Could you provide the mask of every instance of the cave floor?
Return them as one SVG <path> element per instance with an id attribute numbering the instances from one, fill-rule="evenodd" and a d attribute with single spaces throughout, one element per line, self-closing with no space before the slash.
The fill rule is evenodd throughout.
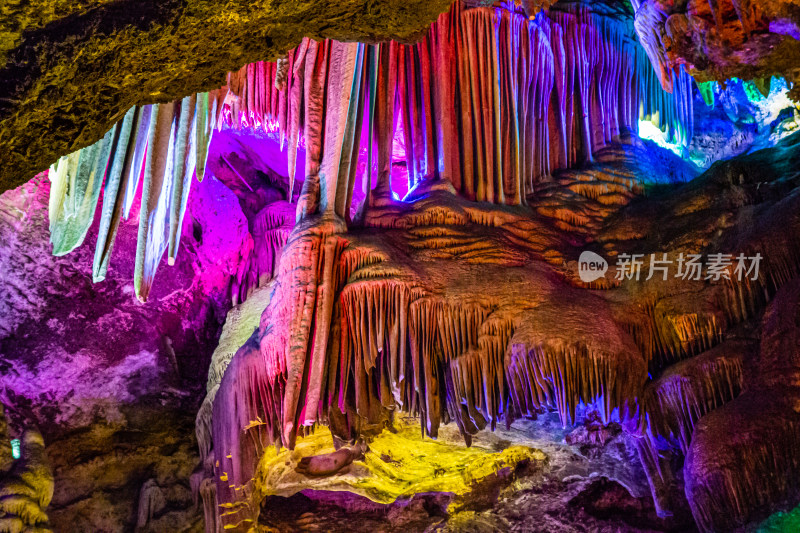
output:
<path id="1" fill-rule="evenodd" d="M 507 476 L 494 476 L 490 480 L 475 484 L 471 491 L 459 498 L 448 492 L 427 492 L 399 498 L 392 503 L 382 504 L 353 493 L 329 490 L 306 489 L 289 496 L 269 496 L 263 501 L 259 522 L 261 530 L 282 532 L 307 531 L 349 532 L 354 531 L 387 532 L 393 531 L 512 532 L 635 532 L 656 531 L 685 532 L 696 531 L 688 509 L 677 512 L 673 517 L 662 519 L 656 515 L 645 477 L 631 439 L 615 424 L 606 427 L 601 435 L 594 435 L 580 424 L 573 430 L 562 428 L 557 412 L 545 412 L 535 419 L 527 418 L 515 421 L 510 428 L 498 427 L 495 432 L 484 431 L 475 437 L 473 446 L 499 452 L 512 446 L 527 446 L 544 452 L 546 460 Z M 460 444 L 461 438 L 454 423 L 441 427 L 438 441 L 444 444 Z M 368 459 L 353 463 L 359 469 Z"/>

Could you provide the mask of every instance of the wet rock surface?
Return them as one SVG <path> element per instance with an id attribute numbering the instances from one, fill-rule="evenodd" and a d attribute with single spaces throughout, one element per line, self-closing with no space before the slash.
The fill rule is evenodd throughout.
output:
<path id="1" fill-rule="evenodd" d="M 12 96 L 0 99 L 0 148 L 12 159 L 0 176 L 34 167 L 66 146 L 81 147 L 135 102 L 164 102 L 130 110 L 99 143 L 61 159 L 47 180 L 43 175 L 0 197 L 0 372 L 0 398 L 10 423 L 1 438 L 20 437 L 32 461 L 12 462 L 5 441 L 0 447 L 0 511 L 67 531 L 249 530 L 256 523 L 281 530 L 623 531 L 722 531 L 748 527 L 800 500 L 799 338 L 800 135 L 775 141 L 796 128 L 800 115 L 787 98 L 795 93 L 796 7 L 787 3 L 633 2 L 639 48 L 625 6 L 563 3 L 540 18 L 529 15 L 550 2 L 455 3 L 417 44 L 362 45 L 341 39 L 411 35 L 394 17 L 420 6 L 339 5 L 260 3 L 238 6 L 170 2 L 144 7 L 124 1 L 102 3 L 4 4 L 10 16 L 0 27 L 0 80 Z M 111 269 L 101 284 L 96 258 L 109 250 L 109 214 L 134 194 L 142 175 L 142 201 L 120 228 Z M 755 78 L 721 90 L 692 82 L 682 66 L 691 48 L 691 69 L 702 79 L 738 75 Z M 579 267 L 587 250 L 598 260 L 616 259 L 618 271 L 587 281 Z M 211 82 L 220 64 L 232 69 L 222 89 L 174 100 Z M 646 120 L 662 128 L 654 138 L 682 158 L 634 135 Z M 766 74 L 785 74 L 790 91 L 771 99 Z M 679 270 L 653 277 L 660 252 Z M 716 158 L 736 155 L 699 176 L 686 154 L 705 168 Z M 686 255 L 702 260 L 696 276 L 684 271 Z M 760 276 L 738 270 L 762 258 Z M 276 62 L 235 63 L 267 58 L 296 45 Z M 103 218 L 94 210 L 104 181 Z M 169 241 L 169 265 L 156 270 Z M 307 32 L 334 40 L 298 39 Z M 376 35 L 363 26 L 377 16 Z M 432 20 L 440 5 L 425 4 Z M 44 123 L 58 139 L 40 135 Z"/>

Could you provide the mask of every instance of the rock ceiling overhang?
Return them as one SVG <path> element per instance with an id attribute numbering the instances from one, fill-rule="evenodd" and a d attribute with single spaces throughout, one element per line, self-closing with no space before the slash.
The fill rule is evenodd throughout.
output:
<path id="1" fill-rule="evenodd" d="M 165 102 L 224 84 L 226 73 L 252 61 L 275 59 L 298 44 L 303 37 L 339 39 L 344 41 L 415 40 L 441 12 L 448 10 L 451 0 L 351 1 L 326 0 L 223 2 L 204 0 L 141 2 L 134 0 L 36 0 L 30 2 L 11 0 L 0 7 L 0 191 L 17 187 L 67 153 L 94 143 L 135 104 Z"/>

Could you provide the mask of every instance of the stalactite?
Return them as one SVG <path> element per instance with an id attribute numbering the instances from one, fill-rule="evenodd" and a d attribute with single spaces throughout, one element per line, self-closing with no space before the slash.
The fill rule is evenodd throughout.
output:
<path id="1" fill-rule="evenodd" d="M 118 132 L 129 127 L 124 121 L 98 143 L 66 158 L 53 170 L 51 214 L 55 254 L 67 253 L 81 242 L 90 222 L 107 166 L 110 171 L 104 206 L 113 214 L 120 201 L 124 218 L 129 218 L 140 180 L 144 176 L 135 280 L 138 298 L 145 300 L 165 243 L 170 264 L 174 263 L 192 174 L 204 177 L 208 144 L 213 129 L 249 127 L 278 133 L 282 146 L 288 142 L 288 201 L 293 201 L 297 149 L 302 145 L 306 153 L 306 174 L 297 203 L 298 220 L 326 210 L 348 221 L 354 213 L 361 218 L 376 186 L 386 198 L 391 190 L 392 144 L 397 123 L 402 123 L 410 188 L 424 180 L 448 179 L 459 193 L 468 198 L 502 204 L 522 204 L 553 171 L 584 163 L 624 131 L 636 130 L 639 115 L 656 117 L 680 141 L 687 142 L 691 135 L 691 81 L 683 69 L 675 74 L 674 95 L 665 94 L 626 23 L 574 7 L 548 11 L 531 20 L 507 6 L 468 9 L 456 2 L 449 13 L 442 14 L 419 44 L 358 45 L 306 39 L 277 64 L 257 62 L 229 74 L 227 87 L 172 103 L 139 108 L 127 143 L 118 143 Z M 95 275 L 100 281 L 110 253 L 116 217 L 106 216 Z M 366 172 L 357 176 L 361 138 L 367 138 Z M 166 107 L 175 108 L 174 129 L 166 130 Z M 378 179 L 372 179 L 373 143 L 377 143 Z M 246 293 L 255 284 L 237 279 L 237 291 Z M 358 185 L 363 184 L 357 198 L 364 205 L 351 205 Z M 125 169 L 114 166 L 113 161 L 121 161 Z M 366 136 L 360 133 L 366 119 Z"/>
<path id="2" fill-rule="evenodd" d="M 504 387 L 503 355 L 514 326 L 507 320 L 489 318 L 489 311 L 481 306 L 453 307 L 430 298 L 421 298 L 406 284 L 387 279 L 364 281 L 347 285 L 341 296 L 343 325 L 341 341 L 342 363 L 338 369 L 337 390 L 329 392 L 336 396 L 342 410 L 353 371 L 356 409 L 363 418 L 373 416 L 376 408 L 397 406 L 405 411 L 423 416 L 426 433 L 435 437 L 441 421 L 454 420 L 467 439 L 485 426 L 488 419 L 494 427 L 503 411 Z M 379 391 L 374 399 L 380 405 L 371 407 L 372 391 Z"/>
<path id="3" fill-rule="evenodd" d="M 202 180 L 211 132 L 214 127 L 221 125 L 219 91 L 212 91 L 167 104 L 131 108 L 120 123 L 116 125 L 96 144 L 64 157 L 51 168 L 50 226 L 55 255 L 63 255 L 81 244 L 92 221 L 104 179 L 105 188 L 100 226 L 93 268 L 93 278 L 96 283 L 105 278 L 120 219 L 129 217 L 143 176 L 142 205 L 135 277 L 137 296 L 142 300 L 146 300 L 155 270 L 166 246 L 170 265 L 175 261 L 192 178 L 200 165 L 198 179 Z"/>
<path id="4" fill-rule="evenodd" d="M 770 508 L 796 492 L 796 481 L 800 472 L 800 423 L 790 406 L 782 406 L 783 412 L 747 394 L 740 397 L 739 401 L 755 402 L 748 408 L 742 403 L 729 410 L 724 408 L 703 419 L 695 434 L 696 445 L 692 445 L 686 460 L 686 494 L 699 530 L 706 532 L 736 530 L 758 516 L 754 514 L 760 510 Z M 733 429 L 742 436 L 720 431 L 723 424 Z M 723 450 L 715 441 L 723 437 L 729 446 Z"/>
<path id="5" fill-rule="evenodd" d="M 531 21 L 504 8 L 464 9 L 456 2 L 450 12 L 442 15 L 422 42 L 414 45 L 392 45 L 375 54 L 369 49 L 354 59 L 354 80 L 347 104 L 347 149 L 363 115 L 369 119 L 375 108 L 398 110 L 403 126 L 410 189 L 422 179 L 447 178 L 465 197 L 497 203 L 520 204 L 553 171 L 589 161 L 595 151 L 612 142 L 623 131 L 637 131 L 639 116 L 657 118 L 677 142 L 688 143 L 692 133 L 692 81 L 684 69 L 676 71 L 666 93 L 659 83 L 659 76 L 648 67 L 648 57 L 623 21 L 597 15 L 580 8 L 550 12 Z M 282 114 L 286 101 L 298 102 L 301 83 L 308 96 L 309 77 L 291 76 L 291 88 L 279 89 L 273 84 L 259 85 L 261 68 L 244 68 L 235 74 L 236 87 L 263 92 L 258 96 L 237 98 L 224 115 L 227 125 L 238 128 L 251 123 L 276 123 L 282 135 L 288 134 L 291 140 L 295 123 L 304 123 L 309 114 L 309 98 L 304 99 L 306 110 L 292 111 L 289 123 Z M 397 78 L 381 77 L 384 89 L 378 91 L 376 103 L 365 97 L 355 78 L 371 72 L 369 62 L 378 57 L 377 71 L 397 65 Z M 323 190 L 336 190 L 340 217 L 356 183 L 343 171 L 332 184 L 329 170 L 321 183 Z M 330 68 L 327 77 L 327 97 L 338 101 L 325 103 L 332 114 L 343 101 L 342 82 L 331 83 Z M 288 57 L 315 57 L 313 40 Z M 384 134 L 378 141 L 378 151 L 387 151 L 392 137 Z M 268 98 L 274 102 L 266 111 L 254 103 Z M 330 59 L 320 58 L 338 69 L 337 51 Z M 384 128 L 389 127 L 387 110 L 379 113 Z M 295 63 L 295 72 L 308 68 L 308 58 L 300 67 Z M 353 158 L 348 148 L 339 164 Z"/>
<path id="6" fill-rule="evenodd" d="M 290 97 L 290 111 L 291 117 L 288 135 L 289 142 L 287 154 L 288 160 L 288 169 L 289 187 L 287 197 L 290 203 L 293 201 L 295 180 L 296 176 L 296 165 L 297 151 L 302 121 L 302 107 L 303 81 L 305 77 L 306 54 L 309 52 L 310 44 L 310 40 L 305 38 L 295 54 L 294 61 L 294 67 L 292 71 L 292 81 Z M 259 111 L 263 117 L 263 111 L 260 107 L 257 111 Z"/>
<path id="7" fill-rule="evenodd" d="M 630 408 L 626 403 L 636 396 L 638 378 L 635 368 L 626 369 L 621 365 L 618 354 L 595 353 L 583 345 L 566 350 L 553 349 L 543 346 L 528 348 L 519 344 L 513 346 L 508 378 L 515 403 L 520 413 L 532 415 L 544 406 L 555 406 L 565 426 L 573 423 L 577 406 L 582 403 L 589 404 L 599 400 L 597 407 L 605 423 L 612 419 L 612 411 L 618 407 Z M 626 370 L 630 372 L 629 378 L 624 375 Z M 631 413 L 621 413 L 621 418 Z"/>
<path id="8" fill-rule="evenodd" d="M 203 504 L 203 508 L 205 529 L 205 533 L 219 533 L 221 529 L 218 516 L 219 515 L 216 491 L 217 486 L 213 478 L 208 477 L 202 480 L 200 487 L 200 493 Z"/>
<path id="9" fill-rule="evenodd" d="M 141 486 L 139 497 L 136 528 L 138 530 L 145 528 L 155 515 L 165 507 L 166 503 L 164 495 L 161 489 L 158 485 L 155 479 L 149 479 Z"/>
<path id="10" fill-rule="evenodd" d="M 753 350 L 751 343 L 729 341 L 700 355 L 671 367 L 656 381 L 646 388 L 643 405 L 646 414 L 647 430 L 651 438 L 665 438 L 677 443 L 681 452 L 685 455 L 688 451 L 695 425 L 702 416 L 737 397 L 743 388 L 743 366 Z"/>
<path id="11" fill-rule="evenodd" d="M 748 376 L 747 388 L 737 399 L 701 418 L 694 432 L 684 466 L 685 489 L 695 520 L 702 531 L 725 531 L 741 528 L 769 509 L 775 510 L 783 502 L 796 499 L 800 474 L 800 417 L 797 412 L 798 395 L 797 385 L 800 374 L 800 284 L 796 278 L 779 290 L 765 311 L 762 321 L 762 334 L 753 377 Z"/>
<path id="12" fill-rule="evenodd" d="M 135 129 L 132 133 L 135 139 L 135 144 L 128 148 L 133 151 L 130 155 L 131 160 L 130 173 L 124 193 L 123 204 L 123 217 L 127 220 L 130 216 L 131 210 L 136 197 L 136 193 L 139 188 L 140 179 L 144 171 L 144 164 L 147 151 L 147 143 L 153 106 L 144 106 L 139 109 L 140 117 Z"/>
<path id="13" fill-rule="evenodd" d="M 295 209 L 294 205 L 284 201 L 278 201 L 266 205 L 255 217 L 252 223 L 251 231 L 254 243 L 253 248 L 242 263 L 236 277 L 233 289 L 236 302 L 244 302 L 256 288 L 264 286 L 277 273 L 281 252 L 286 243 L 294 225 Z"/>
<path id="14" fill-rule="evenodd" d="M 182 101 L 180 107 L 180 114 L 177 120 L 174 144 L 172 175 L 164 179 L 172 179 L 172 195 L 169 214 L 168 261 L 170 265 L 174 265 L 180 238 L 181 228 L 186 207 L 190 187 L 195 171 L 197 145 L 193 141 L 196 136 L 195 129 L 197 125 L 195 116 L 196 106 L 196 96 L 187 96 Z"/>
<path id="15" fill-rule="evenodd" d="M 640 457 L 646 471 L 658 512 L 665 516 L 673 510 L 674 505 L 670 498 L 674 477 L 669 461 L 670 456 L 687 456 L 695 428 L 702 417 L 738 397 L 744 386 L 744 367 L 754 355 L 754 342 L 730 340 L 704 353 L 672 366 L 658 379 L 646 387 L 642 402 L 640 438 L 636 438 Z"/>
<path id="16" fill-rule="evenodd" d="M 350 190 L 348 182 L 355 130 L 356 112 L 360 95 L 361 70 L 363 57 L 363 46 L 354 43 L 346 44 L 332 42 L 328 72 L 328 85 L 326 95 L 326 110 L 324 120 L 324 131 L 323 156 L 320 169 L 320 212 L 338 215 L 343 218 L 348 214 L 345 210 L 347 196 Z"/>
<path id="17" fill-rule="evenodd" d="M 540 385 L 520 371 L 523 361 L 509 360 L 508 347 L 521 318 L 507 309 L 500 311 L 492 301 L 459 303 L 431 295 L 384 264 L 388 258 L 368 247 L 349 246 L 332 218 L 300 222 L 282 254 L 273 301 L 262 316 L 260 332 L 237 353 L 225 374 L 213 405 L 213 443 L 225 481 L 218 486 L 221 502 L 239 501 L 236 487 L 248 486 L 261 450 L 271 444 L 293 447 L 294 438 L 319 423 L 344 427 L 380 427 L 388 412 L 398 409 L 420 417 L 425 434 L 436 437 L 440 424 L 455 421 L 468 444 L 477 431 L 543 406 L 556 407 L 569 422 L 579 402 L 598 404 L 607 421 L 617 408 L 626 419 L 645 377 L 645 363 L 632 344 L 612 321 L 604 320 L 588 331 L 579 317 L 567 320 L 591 340 L 582 348 L 553 345 L 524 363 L 542 375 Z M 522 338 L 533 338 L 543 318 L 526 318 Z M 533 393 L 541 396 L 535 407 L 525 402 Z M 611 343 L 605 350 L 590 347 Z M 583 316 L 577 308 L 570 316 Z"/>
<path id="18" fill-rule="evenodd" d="M 138 124 L 141 116 L 138 108 L 131 108 L 126 114 L 122 122 L 116 127 L 114 157 L 108 172 L 103 198 L 102 213 L 93 263 L 93 282 L 102 281 L 105 277 L 123 209 L 124 195 L 131 172 L 133 163 L 132 158 L 133 152 L 128 145 L 136 139 L 132 135 Z"/>
<path id="19" fill-rule="evenodd" d="M 194 134 L 193 147 L 196 155 L 195 168 L 196 177 L 198 181 L 204 180 L 208 148 L 210 142 L 213 129 L 213 117 L 211 114 L 214 110 L 209 108 L 209 103 L 214 97 L 207 92 L 197 94 L 196 101 Z"/>
<path id="20" fill-rule="evenodd" d="M 327 57 L 329 45 L 328 41 L 320 43 L 311 40 L 306 56 L 305 76 L 303 90 L 305 104 L 304 121 L 304 132 L 306 147 L 306 159 L 305 164 L 306 174 L 302 191 L 297 203 L 297 221 L 318 210 L 320 198 L 320 185 L 319 174 L 322 157 L 322 153 L 324 122 L 325 83 L 328 65 Z"/>
<path id="21" fill-rule="evenodd" d="M 665 53 L 661 46 L 661 37 L 659 29 L 664 26 L 667 16 L 654 2 L 644 1 L 636 10 L 634 24 L 643 47 L 647 52 L 650 61 L 658 76 L 664 90 L 672 93 L 673 85 L 672 72 L 668 65 L 668 61 Z"/>
<path id="22" fill-rule="evenodd" d="M 684 294 L 676 296 L 659 298 L 657 302 L 646 302 L 642 305 L 643 317 L 638 314 L 631 316 L 631 320 L 624 324 L 644 356 L 652 372 L 659 372 L 668 366 L 690 358 L 710 349 L 724 340 L 724 333 L 727 328 L 738 321 L 730 318 L 726 313 L 705 301 L 697 300 Z"/>
<path id="23" fill-rule="evenodd" d="M 139 219 L 139 226 L 134 277 L 134 285 L 137 298 L 143 302 L 147 300 L 156 269 L 166 248 L 168 208 L 168 203 L 171 196 L 172 176 L 174 161 L 175 116 L 177 107 L 175 103 L 154 104 L 148 135 L 147 151 L 142 190 L 142 203 Z"/>
<path id="24" fill-rule="evenodd" d="M 731 323 L 744 321 L 755 316 L 762 310 L 773 295 L 783 286 L 800 275 L 800 247 L 797 239 L 791 231 L 786 232 L 770 231 L 779 227 L 796 227 L 800 221 L 780 219 L 768 220 L 764 223 L 771 228 L 764 233 L 770 238 L 747 243 L 742 248 L 746 257 L 754 257 L 757 253 L 762 256 L 760 270 L 761 274 L 755 279 L 745 276 L 740 281 L 736 275 L 726 281 L 726 289 L 723 310 Z"/>
<path id="25" fill-rule="evenodd" d="M 52 185 L 50 200 L 50 239 L 53 246 L 53 254 L 59 256 L 69 253 L 82 243 L 94 218 L 96 208 L 115 138 L 116 127 L 111 130 L 99 141 L 93 145 L 61 158 L 50 170 L 50 177 Z"/>

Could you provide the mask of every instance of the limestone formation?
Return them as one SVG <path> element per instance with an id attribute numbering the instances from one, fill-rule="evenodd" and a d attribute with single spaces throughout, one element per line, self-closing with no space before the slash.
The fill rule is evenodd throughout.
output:
<path id="1" fill-rule="evenodd" d="M 795 98 L 797 7 L 791 2 L 713 2 L 465 1 L 394 4 L 297 4 L 207 5 L 195 0 L 158 7 L 86 2 L 36 14 L 18 2 L 0 9 L 27 19 L 0 23 L 0 45 L 10 97 L 0 97 L 0 143 L 24 171 L 55 159 L 52 169 L 0 198 L 0 266 L 5 268 L 0 298 L 0 399 L 13 408 L 9 431 L 22 436 L 22 459 L 13 459 L 5 424 L 0 431 L 0 531 L 39 527 L 150 531 L 295 530 L 528 530 L 532 519 L 544 530 L 745 530 L 800 503 L 798 388 L 800 273 L 800 109 Z M 53 72 L 76 73 L 64 65 L 65 48 L 78 50 L 74 68 L 115 54 L 120 79 L 102 91 L 94 79 L 51 90 Z M 32 157 L 42 143 L 26 141 L 46 121 L 30 110 L 36 98 L 43 112 L 69 96 L 86 124 L 78 135 L 67 112 L 52 131 L 61 140 Z M 158 65 L 129 68 L 128 39 Z M 173 57 L 148 40 L 168 23 Z M 180 47 L 200 17 L 204 27 L 189 50 Z M 22 428 L 37 425 L 51 446 Z"/>
<path id="2" fill-rule="evenodd" d="M 166 250 L 170 264 L 174 264 L 188 192 L 197 168 L 206 168 L 208 129 L 252 127 L 279 131 L 281 145 L 289 139 L 288 200 L 292 201 L 296 168 L 296 152 L 302 143 L 306 153 L 304 190 L 320 178 L 320 191 L 301 195 L 296 210 L 301 217 L 320 209 L 349 221 L 361 208 L 354 201 L 367 205 L 373 181 L 355 182 L 361 136 L 375 140 L 375 125 L 381 131 L 402 123 L 409 189 L 424 179 L 448 179 L 465 198 L 509 205 L 527 204 L 527 198 L 553 171 L 593 161 L 593 154 L 622 133 L 636 129 L 640 114 L 657 116 L 675 140 L 686 144 L 692 132 L 691 82 L 681 70 L 672 96 L 659 89 L 649 69 L 641 67 L 646 57 L 623 22 L 574 7 L 529 21 L 514 11 L 479 8 L 464 11 L 456 2 L 449 13 L 442 15 L 419 45 L 347 45 L 333 41 L 318 44 L 307 39 L 286 57 L 287 79 L 279 89 L 277 64 L 254 63 L 228 75 L 228 85 L 218 91 L 140 110 L 134 109 L 98 143 L 64 158 L 51 172 L 57 192 L 66 189 L 66 179 L 72 180 L 68 197 L 51 196 L 51 216 L 54 238 L 64 231 L 71 235 L 66 243 L 54 240 L 54 254 L 68 253 L 82 242 L 99 196 L 101 177 L 108 174 L 109 185 L 103 200 L 109 211 L 116 201 L 115 183 L 126 165 L 143 178 L 138 250 L 134 276 L 137 298 L 146 301 L 158 263 Z M 391 135 L 378 135 L 377 191 L 391 191 Z M 98 242 L 96 278 L 101 280 L 99 260 L 113 245 L 113 233 Z M 134 113 L 150 121 L 137 129 L 135 142 L 118 142 L 130 139 Z M 372 168 L 374 142 L 367 142 L 367 167 Z M 504 36 L 480 46 L 481 34 Z M 92 195 L 79 201 L 73 198 L 88 185 Z M 439 135 L 433 130 L 433 120 L 445 125 Z M 604 51 L 588 62 L 590 48 Z M 204 107 L 195 102 L 212 101 L 210 116 Z M 259 279 L 262 267 L 257 266 L 248 275 Z M 280 237 L 269 249 L 278 250 L 285 241 Z M 488 67 L 493 74 L 487 79 L 477 75 Z M 249 280 L 242 292 L 259 283 Z M 448 71 L 442 76 L 432 76 L 442 68 Z M 147 157 L 137 154 L 145 145 Z"/>

